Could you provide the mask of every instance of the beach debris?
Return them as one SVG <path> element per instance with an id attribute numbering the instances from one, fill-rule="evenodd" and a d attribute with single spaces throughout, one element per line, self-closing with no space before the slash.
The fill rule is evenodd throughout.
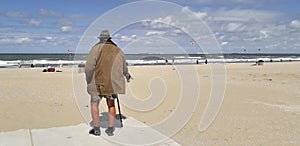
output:
<path id="1" fill-rule="evenodd" d="M 258 60 L 257 63 L 257 65 L 263 65 L 264 61 L 265 60 Z"/>
<path id="2" fill-rule="evenodd" d="M 53 67 L 49 66 L 45 69 L 44 68 L 42 72 L 62 72 L 62 70 L 57 70 Z"/>

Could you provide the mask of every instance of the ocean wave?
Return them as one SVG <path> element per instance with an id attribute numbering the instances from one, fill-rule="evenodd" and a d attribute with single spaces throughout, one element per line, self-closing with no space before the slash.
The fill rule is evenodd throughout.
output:
<path id="1" fill-rule="evenodd" d="M 300 61 L 300 55 L 289 55 L 283 56 L 277 55 L 272 56 L 270 55 L 261 56 L 255 55 L 247 55 L 243 54 L 239 55 L 233 54 L 235 55 L 224 55 L 224 57 L 219 55 L 214 55 L 200 56 L 197 54 L 193 54 L 189 56 L 187 55 L 174 55 L 170 54 L 156 55 L 146 54 L 148 55 L 141 55 L 137 54 L 133 55 L 126 55 L 127 63 L 130 65 L 158 65 L 169 64 L 167 65 L 174 64 L 193 64 L 216 63 L 255 63 L 259 61 L 268 62 L 281 62 Z M 57 66 L 61 66 L 80 65 L 85 64 L 86 60 L 86 54 L 82 54 L 68 58 L 68 57 L 61 55 L 37 55 L 42 59 L 37 59 L 36 60 L 37 56 L 31 55 L 34 57 L 30 58 L 28 54 L 23 57 L 19 55 L 11 55 L 8 57 L 2 54 L 2 58 L 0 54 L 0 67 L 20 67 L 20 64 L 22 67 L 31 66 L 46 66 L 50 65 Z M 63 59 L 57 59 L 62 57 L 66 57 Z M 10 58 L 6 61 L 5 58 Z M 27 59 L 20 59 L 25 58 Z"/>

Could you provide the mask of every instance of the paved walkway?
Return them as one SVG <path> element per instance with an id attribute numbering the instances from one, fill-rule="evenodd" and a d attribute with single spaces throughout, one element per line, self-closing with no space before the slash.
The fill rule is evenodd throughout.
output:
<path id="1" fill-rule="evenodd" d="M 104 145 L 108 146 L 131 145 L 159 145 L 178 146 L 179 144 L 174 141 L 166 136 L 162 134 L 148 126 L 130 117 L 123 121 L 124 126 L 122 129 L 120 126 L 120 122 L 116 120 L 116 131 L 114 132 L 114 136 L 110 137 L 106 135 L 104 126 L 101 129 L 101 136 L 99 137 L 88 134 L 89 125 L 83 123 L 78 125 L 62 127 L 56 127 L 44 129 L 34 129 L 30 130 L 26 129 L 8 132 L 0 132 L 0 146 L 70 146 L 75 146 Z M 107 121 L 101 121 L 102 125 L 108 125 Z"/>

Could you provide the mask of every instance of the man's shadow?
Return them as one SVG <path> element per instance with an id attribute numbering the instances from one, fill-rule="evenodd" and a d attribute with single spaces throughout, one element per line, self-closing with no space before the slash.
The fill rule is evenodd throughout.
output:
<path id="1" fill-rule="evenodd" d="M 102 112 L 99 117 L 100 125 L 101 128 L 107 128 L 109 125 L 109 117 L 108 112 Z M 120 118 L 120 114 L 116 114 L 115 123 L 114 122 L 114 127 L 120 128 L 122 127 L 121 125 Z M 89 125 L 92 127 L 94 127 L 94 124 L 92 120 L 90 123 L 89 121 Z M 127 117 L 122 115 L 122 121 L 125 122 L 123 121 L 127 119 Z"/>

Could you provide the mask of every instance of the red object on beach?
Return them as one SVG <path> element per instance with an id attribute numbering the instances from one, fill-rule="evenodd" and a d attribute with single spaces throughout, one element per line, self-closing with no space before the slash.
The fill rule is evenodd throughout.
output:
<path id="1" fill-rule="evenodd" d="M 55 72 L 55 68 L 51 67 L 52 68 L 48 68 L 48 72 Z"/>

